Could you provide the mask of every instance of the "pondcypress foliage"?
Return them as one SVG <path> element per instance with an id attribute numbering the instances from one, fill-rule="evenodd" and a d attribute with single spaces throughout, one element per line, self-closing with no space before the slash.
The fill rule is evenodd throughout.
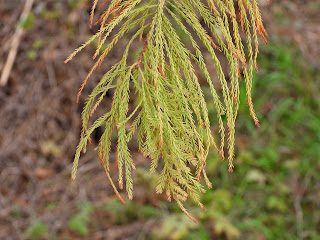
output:
<path id="1" fill-rule="evenodd" d="M 109 156 L 111 145 L 111 136 L 115 130 L 118 136 L 117 147 L 117 163 L 119 174 L 119 189 L 125 184 L 129 199 L 133 198 L 133 184 L 132 175 L 135 165 L 127 145 L 136 132 L 140 151 L 151 160 L 150 172 L 158 170 L 160 174 L 156 193 L 166 193 L 169 202 L 173 198 L 185 213 L 195 221 L 182 204 L 189 196 L 202 208 L 199 193 L 206 192 L 199 179 L 203 178 L 208 188 L 212 186 L 205 173 L 206 159 L 212 145 L 224 160 L 225 139 L 226 136 L 230 172 L 233 168 L 235 124 L 239 104 L 239 86 L 241 78 L 246 86 L 247 103 L 252 117 L 256 125 L 259 125 L 252 103 L 251 93 L 253 70 L 257 69 L 256 60 L 258 52 L 258 34 L 266 41 L 267 35 L 263 25 L 257 0 L 109 0 L 104 0 L 99 6 L 106 9 L 95 24 L 100 24 L 100 30 L 67 58 L 66 63 L 83 49 L 94 41 L 98 40 L 98 46 L 94 55 L 97 60 L 80 88 L 78 98 L 92 73 L 99 67 L 110 51 L 125 34 L 130 35 L 131 39 L 124 50 L 122 59 L 105 74 L 89 96 L 82 113 L 82 130 L 80 142 L 76 151 L 72 173 L 73 180 L 76 175 L 80 153 L 85 151 L 91 135 L 98 127 L 104 126 L 104 130 L 97 148 L 100 159 L 109 180 L 119 198 L 124 202 L 110 176 Z M 213 102 L 217 113 L 220 138 L 218 143 L 212 135 L 206 102 L 194 68 L 200 69 L 210 88 Z M 110 89 L 113 89 L 113 102 L 110 110 L 90 125 L 89 120 Z M 201 48 L 205 47 L 217 72 L 222 91 L 218 91 L 210 75 Z M 141 42 L 141 49 L 133 62 L 129 63 L 128 57 L 132 43 L 136 43 L 137 39 Z M 217 55 L 221 51 L 227 59 L 230 73 L 227 79 Z M 129 113 L 129 91 L 135 91 L 136 108 Z M 92 8 L 91 23 L 100 0 L 94 0 Z M 188 48 L 178 32 L 178 27 L 188 39 Z M 108 37 L 115 32 L 112 38 Z M 127 127 L 130 122 L 131 128 Z"/>

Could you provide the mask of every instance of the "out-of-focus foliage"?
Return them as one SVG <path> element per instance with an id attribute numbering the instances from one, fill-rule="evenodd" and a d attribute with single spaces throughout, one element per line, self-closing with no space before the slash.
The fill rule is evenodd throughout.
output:
<path id="1" fill-rule="evenodd" d="M 42 239 L 46 237 L 48 237 L 48 229 L 46 225 L 43 221 L 39 220 L 36 220 L 34 223 L 25 230 L 23 236 L 27 239 Z"/>
<path id="2" fill-rule="evenodd" d="M 91 203 L 87 202 L 80 202 L 78 208 L 79 208 L 79 212 L 74 216 L 70 219 L 69 224 L 68 226 L 71 231 L 76 233 L 81 236 L 87 236 L 89 232 L 88 225 L 90 221 L 90 215 L 93 210 L 93 207 Z"/>

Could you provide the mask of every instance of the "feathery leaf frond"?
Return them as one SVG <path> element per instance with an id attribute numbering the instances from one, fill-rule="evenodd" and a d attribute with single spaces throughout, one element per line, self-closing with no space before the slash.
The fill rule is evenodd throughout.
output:
<path id="1" fill-rule="evenodd" d="M 117 131 L 117 164 L 119 173 L 118 186 L 122 190 L 124 183 L 130 200 L 133 196 L 133 182 L 131 173 L 135 168 L 127 143 L 132 140 L 136 131 L 138 145 L 141 152 L 151 159 L 150 172 L 160 171 L 156 193 L 165 192 L 169 201 L 176 200 L 180 208 L 192 219 L 196 221 L 183 206 L 182 202 L 190 197 L 202 208 L 199 194 L 205 191 L 200 181 L 201 177 L 210 189 L 211 184 L 206 174 L 206 159 L 212 145 L 224 160 L 225 137 L 227 141 L 229 167 L 229 171 L 233 170 L 233 165 L 235 142 L 235 123 L 239 106 L 240 82 L 243 77 L 246 90 L 248 107 L 255 124 L 260 126 L 254 110 L 251 94 L 253 70 L 257 71 L 258 35 L 266 41 L 268 36 L 264 28 L 257 0 L 148 0 L 104 0 L 99 6 L 106 9 L 95 24 L 100 24 L 100 30 L 69 56 L 65 62 L 69 61 L 84 48 L 94 41 L 99 41 L 93 58 L 97 60 L 84 81 L 79 91 L 78 98 L 91 75 L 102 63 L 108 54 L 124 35 L 131 35 L 122 57 L 101 79 L 89 96 L 82 113 L 82 129 L 80 141 L 76 151 L 72 173 L 74 180 L 81 152 L 85 152 L 91 135 L 98 127 L 106 126 L 97 148 L 100 160 L 118 197 L 124 202 L 110 176 L 109 154 L 111 147 L 112 132 Z M 199 81 L 198 69 L 209 86 L 217 115 L 217 122 L 219 129 L 220 140 L 214 139 L 211 129 L 206 102 Z M 90 126 L 89 120 L 110 89 L 114 90 L 113 99 L 110 111 L 99 118 Z M 130 47 L 140 41 L 141 49 L 135 60 L 129 55 Z M 134 110 L 129 113 L 129 93 L 134 90 L 137 104 Z M 93 23 L 94 14 L 99 4 L 99 0 L 94 0 L 91 12 L 90 27 Z M 208 70 L 209 66 L 214 66 L 218 78 L 215 82 Z M 228 71 L 224 70 L 221 61 L 222 54 L 228 62 Z M 203 49 L 208 52 L 211 61 L 205 60 Z M 218 90 L 217 81 L 222 89 Z M 130 122 L 132 127 L 127 128 Z M 111 33 L 115 33 L 111 39 Z"/>

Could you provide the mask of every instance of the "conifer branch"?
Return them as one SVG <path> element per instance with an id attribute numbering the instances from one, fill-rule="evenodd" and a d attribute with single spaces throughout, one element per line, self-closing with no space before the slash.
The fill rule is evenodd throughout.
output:
<path id="1" fill-rule="evenodd" d="M 109 53 L 124 35 L 132 35 L 123 53 L 122 59 L 112 67 L 102 78 L 89 96 L 82 113 L 82 129 L 80 141 L 76 151 L 72 173 L 74 180 L 81 152 L 85 152 L 91 135 L 98 127 L 105 126 L 104 132 L 97 147 L 99 158 L 118 197 L 124 202 L 110 176 L 109 154 L 111 147 L 111 136 L 114 131 L 118 133 L 116 160 L 119 173 L 118 183 L 121 190 L 125 184 L 129 199 L 133 198 L 133 188 L 132 171 L 136 169 L 127 144 L 132 140 L 136 131 L 139 149 L 145 156 L 151 159 L 150 172 L 160 172 L 156 193 L 166 193 L 168 201 L 175 200 L 179 206 L 192 220 L 197 221 L 187 212 L 182 203 L 190 197 L 203 209 L 199 194 L 205 191 L 200 181 L 202 177 L 206 185 L 211 188 L 211 184 L 206 174 L 206 159 L 212 145 L 223 160 L 225 155 L 225 139 L 227 140 L 229 171 L 233 170 L 233 163 L 235 148 L 235 123 L 239 106 L 240 82 L 243 77 L 246 90 L 248 107 L 255 124 L 259 125 L 253 106 L 251 94 L 253 71 L 257 71 L 258 35 L 267 41 L 268 36 L 264 28 L 257 0 L 148 0 L 104 0 L 98 8 L 106 8 L 95 24 L 100 24 L 100 30 L 69 56 L 65 62 L 70 60 L 85 47 L 97 39 L 98 45 L 93 57 L 96 61 L 80 88 L 78 98 L 93 72 L 100 66 Z M 206 103 L 195 68 L 201 71 L 209 86 L 217 115 L 220 139 L 219 141 L 213 137 Z M 110 110 L 98 119 L 90 126 L 89 120 L 110 89 L 114 89 L 113 99 Z M 222 92 L 218 91 L 217 87 L 208 71 L 208 62 L 204 60 L 201 46 L 207 50 L 217 73 Z M 144 44 L 134 62 L 129 55 L 131 45 L 140 41 Z M 229 66 L 228 79 L 218 56 L 221 52 L 226 57 Z M 137 103 L 133 111 L 129 113 L 129 93 L 133 89 Z M 99 4 L 99 0 L 94 0 L 90 18 L 90 27 L 94 21 L 94 14 Z M 187 41 L 177 32 L 177 28 L 183 31 Z M 204 23 L 200 23 L 200 15 Z M 112 32 L 114 38 L 109 39 Z M 132 126 L 127 129 L 128 122 Z M 226 115 L 225 121 L 221 116 Z M 241 31 L 246 37 L 242 37 Z"/>

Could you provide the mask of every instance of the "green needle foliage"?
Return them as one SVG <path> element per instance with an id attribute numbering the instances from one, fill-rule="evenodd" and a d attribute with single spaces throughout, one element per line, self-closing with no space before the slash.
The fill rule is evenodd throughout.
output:
<path id="1" fill-rule="evenodd" d="M 252 103 L 251 93 L 253 70 L 257 69 L 256 60 L 258 52 L 258 34 L 266 41 L 267 35 L 262 22 L 257 0 L 202 0 L 105 0 L 101 4 L 105 9 L 96 23 L 100 25 L 100 30 L 66 59 L 66 63 L 83 49 L 94 41 L 99 41 L 94 57 L 96 61 L 80 89 L 78 99 L 91 74 L 99 67 L 110 51 L 125 34 L 131 35 L 121 60 L 117 63 L 105 74 L 89 96 L 82 113 L 82 130 L 80 142 L 76 151 L 72 173 L 73 180 L 76 174 L 80 153 L 85 151 L 91 135 L 97 127 L 105 127 L 98 146 L 99 157 L 109 179 L 118 197 L 124 202 L 110 176 L 109 156 L 113 131 L 117 131 L 117 165 L 119 173 L 119 186 L 122 190 L 124 183 L 130 200 L 133 196 L 133 188 L 132 171 L 135 165 L 127 145 L 136 132 L 140 151 L 151 160 L 150 172 L 160 171 L 160 175 L 156 192 L 166 194 L 169 201 L 173 198 L 185 213 L 195 221 L 182 204 L 189 196 L 202 208 L 199 193 L 205 191 L 199 179 L 203 178 L 207 186 L 212 187 L 205 173 L 206 160 L 210 147 L 214 147 L 224 160 L 225 139 L 226 137 L 229 163 L 229 171 L 233 171 L 235 123 L 239 106 L 239 84 L 242 77 L 246 86 L 247 103 L 252 117 L 256 125 L 259 125 Z M 216 110 L 220 137 L 218 142 L 212 135 L 206 102 L 200 86 L 196 69 L 200 70 L 209 85 Z M 114 91 L 111 109 L 90 125 L 88 121 L 110 89 Z M 203 47 L 208 53 L 215 68 L 222 91 L 218 91 L 209 73 L 203 54 Z M 140 41 L 141 49 L 133 62 L 128 56 L 131 45 Z M 224 55 L 229 64 L 229 77 L 224 74 L 217 52 Z M 129 93 L 133 89 L 137 105 L 133 111 L 129 112 Z M 94 0 L 91 17 L 91 25 L 99 0 Z M 181 39 L 181 31 L 185 37 Z M 112 32 L 114 37 L 109 39 Z M 130 122 L 131 128 L 127 127 Z"/>

